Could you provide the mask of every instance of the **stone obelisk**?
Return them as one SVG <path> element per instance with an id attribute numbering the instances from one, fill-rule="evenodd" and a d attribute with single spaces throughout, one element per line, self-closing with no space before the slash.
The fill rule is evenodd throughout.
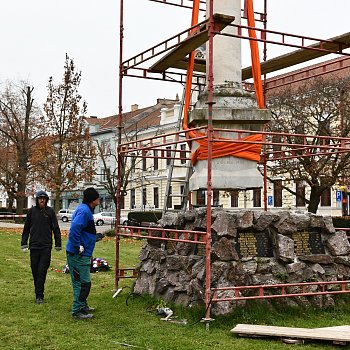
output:
<path id="1" fill-rule="evenodd" d="M 212 119 L 214 128 L 261 131 L 265 123 L 270 120 L 270 114 L 268 110 L 258 109 L 255 95 L 244 91 L 242 87 L 241 68 L 241 39 L 220 35 L 215 35 L 213 45 L 213 75 L 214 79 L 213 98 L 213 114 Z M 237 189 L 248 189 L 262 187 L 263 179 L 257 168 L 257 162 L 245 159 L 229 156 L 212 159 L 212 188 L 224 190 Z M 208 119 L 208 94 L 206 88 L 199 96 L 190 117 L 190 122 L 193 127 L 207 125 Z M 234 24 L 241 24 L 241 0 L 214 0 L 214 13 L 235 16 Z M 207 189 L 207 160 L 199 160 L 194 167 L 195 172 L 190 179 L 190 190 Z M 232 139 L 237 138 L 237 133 L 229 132 L 216 132 L 216 136 Z M 228 26 L 223 32 L 230 33 L 237 33 L 237 27 Z M 198 145 L 193 142 L 193 151 Z M 207 75 L 208 73 L 208 54 L 207 56 Z M 207 17 L 209 11 L 207 7 Z"/>

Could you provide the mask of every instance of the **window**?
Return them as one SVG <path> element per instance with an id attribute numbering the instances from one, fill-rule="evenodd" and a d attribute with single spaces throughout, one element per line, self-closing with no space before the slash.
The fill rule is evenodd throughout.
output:
<path id="1" fill-rule="evenodd" d="M 142 205 L 145 207 L 147 203 L 147 189 L 145 188 L 143 188 L 142 193 Z"/>
<path id="2" fill-rule="evenodd" d="M 109 155 L 111 152 L 111 148 L 110 141 L 108 140 L 103 140 L 101 143 L 101 153 L 104 155 Z"/>
<path id="3" fill-rule="evenodd" d="M 169 187 L 169 192 L 167 202 L 167 208 L 172 208 L 172 186 Z"/>
<path id="4" fill-rule="evenodd" d="M 133 154 L 132 153 L 131 160 L 131 166 L 130 164 L 131 172 L 133 173 L 135 172 L 136 158 L 137 157 Z"/>
<path id="5" fill-rule="evenodd" d="M 197 205 L 205 205 L 205 191 L 203 190 L 198 190 L 197 193 Z"/>
<path id="6" fill-rule="evenodd" d="M 180 155 L 180 160 L 181 164 L 185 164 L 186 162 L 186 158 L 185 160 L 186 156 L 186 146 L 185 144 L 181 144 L 180 147 L 181 148 Z"/>
<path id="7" fill-rule="evenodd" d="M 158 162 L 158 150 L 154 150 L 153 153 L 154 157 L 153 162 L 154 170 L 158 170 L 159 165 Z"/>
<path id="8" fill-rule="evenodd" d="M 296 206 L 299 207 L 304 207 L 305 205 L 305 185 L 304 181 L 298 180 L 296 182 Z"/>
<path id="9" fill-rule="evenodd" d="M 167 146 L 166 149 L 166 165 L 169 166 L 171 162 L 171 146 Z"/>
<path id="10" fill-rule="evenodd" d="M 259 188 L 255 188 L 257 189 L 253 189 L 253 207 L 261 207 L 261 189 Z"/>
<path id="11" fill-rule="evenodd" d="M 120 198 L 120 209 L 125 209 L 125 196 L 122 195 Z"/>
<path id="12" fill-rule="evenodd" d="M 219 190 L 213 190 L 213 206 L 219 206 L 220 204 L 220 199 Z"/>
<path id="13" fill-rule="evenodd" d="M 180 185 L 180 194 L 183 195 L 184 195 L 185 187 L 184 185 Z"/>
<path id="14" fill-rule="evenodd" d="M 232 190 L 234 191 L 230 191 L 231 203 L 231 207 L 238 207 L 238 205 L 239 191 L 237 190 Z"/>
<path id="15" fill-rule="evenodd" d="M 326 189 L 325 189 L 321 195 L 321 206 L 331 206 L 331 190 L 332 189 L 328 188 Z"/>
<path id="16" fill-rule="evenodd" d="M 131 189 L 130 194 L 130 209 L 131 209 L 135 208 L 136 204 L 136 196 L 135 189 Z"/>
<path id="17" fill-rule="evenodd" d="M 274 182 L 273 180 L 273 184 L 274 202 L 274 207 L 282 207 L 282 180 L 275 180 Z"/>
<path id="18" fill-rule="evenodd" d="M 142 159 L 142 170 L 145 171 L 147 170 L 147 159 L 146 157 L 147 153 L 143 151 L 142 154 L 143 158 Z"/>
<path id="19" fill-rule="evenodd" d="M 107 181 L 110 176 L 110 168 L 105 168 L 101 169 L 101 181 Z"/>
<path id="20" fill-rule="evenodd" d="M 153 203 L 155 208 L 159 208 L 159 189 L 158 187 L 154 187 L 153 190 Z"/>

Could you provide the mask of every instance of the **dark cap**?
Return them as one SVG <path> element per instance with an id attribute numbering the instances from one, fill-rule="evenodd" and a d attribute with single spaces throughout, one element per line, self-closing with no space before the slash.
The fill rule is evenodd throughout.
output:
<path id="1" fill-rule="evenodd" d="M 36 192 L 36 198 L 40 198 L 41 197 L 48 199 L 49 199 L 49 198 L 48 194 L 44 191 L 42 190 L 38 190 L 40 191 Z"/>
<path id="2" fill-rule="evenodd" d="M 94 187 L 88 187 L 90 188 L 86 188 L 83 193 L 83 203 L 90 203 L 99 198 L 99 194 L 96 189 L 92 188 Z"/>

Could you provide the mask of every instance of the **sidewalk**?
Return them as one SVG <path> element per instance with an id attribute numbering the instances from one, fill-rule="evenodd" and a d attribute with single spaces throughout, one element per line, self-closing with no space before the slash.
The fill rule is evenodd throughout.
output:
<path id="1" fill-rule="evenodd" d="M 0 221 L 0 227 L 7 228 L 23 228 L 24 224 L 19 224 L 8 222 Z"/>

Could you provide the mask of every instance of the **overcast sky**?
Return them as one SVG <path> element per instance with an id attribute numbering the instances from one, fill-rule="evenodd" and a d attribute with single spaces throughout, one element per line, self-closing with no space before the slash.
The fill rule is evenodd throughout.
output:
<path id="1" fill-rule="evenodd" d="M 46 85 L 51 75 L 56 83 L 61 82 L 66 52 L 74 60 L 78 69 L 82 71 L 82 80 L 80 92 L 88 104 L 88 115 L 95 115 L 101 117 L 112 115 L 118 111 L 119 17 L 119 0 L 13 0 L 7 1 L 1 0 L 0 30 L 2 35 L 0 61 L 0 88 L 6 80 L 15 81 L 24 80 L 34 85 L 35 100 L 42 105 L 47 95 Z M 268 0 L 268 29 L 324 39 L 350 32 L 349 24 L 350 0 Z M 191 11 L 145 0 L 125 0 L 125 27 L 124 60 L 189 27 Z M 181 96 L 182 88 L 179 84 L 126 77 L 123 84 L 124 88 L 123 109 L 127 112 L 132 104 L 136 103 L 143 107 L 154 104 L 157 98 L 175 98 L 176 92 Z M 287 52 L 285 48 L 268 46 L 268 58 Z M 243 66 L 251 65 L 248 60 L 249 54 L 244 44 L 243 49 Z M 256 10 L 260 10 L 264 0 L 254 0 Z"/>

